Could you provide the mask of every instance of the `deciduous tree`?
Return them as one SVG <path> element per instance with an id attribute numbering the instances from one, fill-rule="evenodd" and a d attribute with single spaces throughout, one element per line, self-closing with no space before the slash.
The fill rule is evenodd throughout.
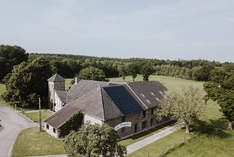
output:
<path id="1" fill-rule="evenodd" d="M 92 67 L 88 67 L 81 70 L 78 76 L 80 79 L 91 80 L 104 81 L 106 76 L 105 75 L 103 71 L 103 70 L 97 68 L 90 66 Z"/>
<path id="2" fill-rule="evenodd" d="M 21 105 L 33 107 L 37 107 L 38 105 L 38 97 L 40 96 L 42 100 L 42 105 L 46 105 L 47 104 L 48 92 L 48 84 L 47 79 L 52 75 L 52 71 L 48 60 L 44 58 L 38 58 L 29 63 L 23 62 L 19 65 L 15 66 L 9 79 L 6 83 L 6 89 L 7 89 L 3 96 L 6 101 L 17 102 Z"/>
<path id="3" fill-rule="evenodd" d="M 158 120 L 160 120 L 164 118 L 165 117 L 171 117 L 178 118 L 178 120 L 182 121 L 185 123 L 186 129 L 186 133 L 190 133 L 189 132 L 190 125 L 195 121 L 193 120 L 199 119 L 199 118 L 204 110 L 206 105 L 205 104 L 201 90 L 192 86 L 187 87 L 183 89 L 183 90 L 175 92 L 175 91 L 168 94 L 165 97 L 162 102 L 159 106 L 155 111 L 155 115 Z"/>
<path id="4" fill-rule="evenodd" d="M 14 65 L 18 65 L 20 63 L 24 61 L 27 61 L 28 57 L 28 55 L 23 48 L 22 48 L 18 46 L 0 45 L 0 80 L 2 80 L 6 74 L 8 74 L 12 70 Z"/>
<path id="5" fill-rule="evenodd" d="M 112 128 L 105 124 L 101 126 L 97 124 L 93 125 L 86 123 L 81 127 L 79 131 L 76 132 L 72 131 L 65 139 L 64 144 L 65 150 L 69 157 L 79 157 L 83 156 L 88 157 L 96 157 L 100 156 L 107 157 L 123 157 L 126 153 L 126 148 L 123 146 L 118 144 L 118 140 L 119 136 L 117 132 Z"/>
<path id="6" fill-rule="evenodd" d="M 221 68 L 215 68 L 211 73 L 211 78 L 209 82 L 205 83 L 204 84 L 204 88 L 207 94 L 206 97 L 207 101 L 209 99 L 211 99 L 219 104 L 224 115 L 228 120 L 229 121 L 228 128 L 232 130 L 233 129 L 232 124 L 234 121 L 234 71 L 232 70 L 225 71 L 225 69 Z"/>

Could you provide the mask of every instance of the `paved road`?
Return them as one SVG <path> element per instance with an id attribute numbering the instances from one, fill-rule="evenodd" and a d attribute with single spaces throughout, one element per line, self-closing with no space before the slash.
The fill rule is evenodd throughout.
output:
<path id="1" fill-rule="evenodd" d="M 178 130 L 183 127 L 184 127 L 184 124 L 182 123 L 180 124 L 178 124 L 161 131 L 158 133 L 146 138 L 142 140 L 132 144 L 128 146 L 127 147 L 127 154 L 129 154 L 142 148 L 162 138 Z"/>
<path id="2" fill-rule="evenodd" d="M 2 127 L 0 127 L 0 157 L 10 157 L 11 155 L 11 151 L 14 143 L 20 131 L 26 128 L 36 126 L 36 124 L 24 118 L 17 113 L 12 109 L 1 104 L 0 105 L 0 118 Z"/>

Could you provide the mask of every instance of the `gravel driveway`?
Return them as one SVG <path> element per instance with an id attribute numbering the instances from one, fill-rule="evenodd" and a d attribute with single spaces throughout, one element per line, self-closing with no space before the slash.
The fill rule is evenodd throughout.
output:
<path id="1" fill-rule="evenodd" d="M 16 111 L 9 107 L 3 106 L 5 105 L 0 104 L 0 120 L 1 120 L 0 124 L 2 125 L 0 128 L 0 157 L 10 157 L 11 155 L 11 151 L 14 143 L 17 137 L 21 130 L 23 130 L 23 129 L 36 126 L 37 124 L 30 121 L 26 119 L 19 115 Z"/>

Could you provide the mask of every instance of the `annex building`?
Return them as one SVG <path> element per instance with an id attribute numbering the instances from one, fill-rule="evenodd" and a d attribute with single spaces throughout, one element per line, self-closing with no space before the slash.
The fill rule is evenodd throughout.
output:
<path id="1" fill-rule="evenodd" d="M 84 123 L 89 121 L 92 125 L 96 123 L 101 125 L 105 123 L 117 130 L 121 138 L 127 137 L 139 133 L 160 124 L 154 117 L 153 113 L 155 108 L 156 108 L 164 96 L 164 93 L 167 89 L 159 81 L 137 82 L 109 82 L 86 80 L 75 79 L 75 82 L 72 86 L 69 91 L 65 91 L 65 81 L 63 77 L 58 74 L 56 74 L 48 79 L 49 95 L 49 100 L 51 109 L 56 112 L 53 115 L 44 121 L 44 129 L 50 134 L 55 137 L 59 137 L 59 129 L 73 114 L 81 110 L 84 114 Z"/>

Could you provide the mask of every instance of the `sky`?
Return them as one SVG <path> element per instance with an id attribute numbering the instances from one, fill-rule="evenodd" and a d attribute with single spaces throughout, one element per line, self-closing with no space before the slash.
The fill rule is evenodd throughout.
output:
<path id="1" fill-rule="evenodd" d="M 62 53 L 80 55 L 108 57 L 129 58 L 135 57 L 144 58 L 171 59 L 183 59 L 187 60 L 196 59 L 202 59 L 219 61 L 223 62 L 227 61 L 234 62 L 234 0 L 0 0 L 0 44 L 14 45 L 18 45 L 22 47 L 29 53 Z"/>

